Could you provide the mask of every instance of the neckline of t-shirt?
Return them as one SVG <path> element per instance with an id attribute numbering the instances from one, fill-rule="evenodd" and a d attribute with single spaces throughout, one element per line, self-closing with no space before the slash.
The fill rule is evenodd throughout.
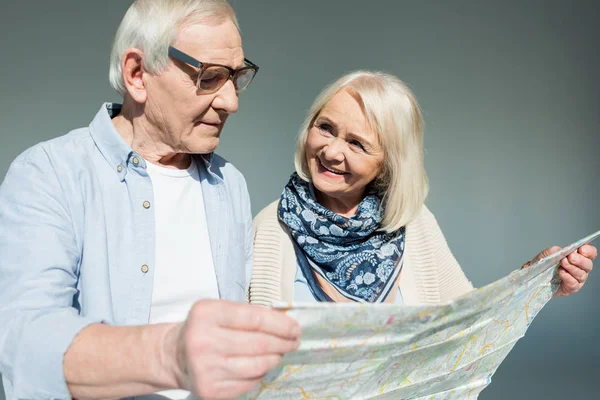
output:
<path id="1" fill-rule="evenodd" d="M 191 161 L 190 165 L 187 169 L 183 169 L 169 168 L 161 166 L 148 162 L 146 162 L 147 168 L 150 172 L 158 173 L 165 176 L 174 177 L 186 177 L 196 175 L 197 170 L 197 166 L 195 161 L 193 157 L 190 157 Z"/>

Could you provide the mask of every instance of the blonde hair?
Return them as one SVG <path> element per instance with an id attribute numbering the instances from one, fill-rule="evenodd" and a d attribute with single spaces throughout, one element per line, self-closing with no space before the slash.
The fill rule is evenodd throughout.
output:
<path id="1" fill-rule="evenodd" d="M 380 230 L 393 232 L 412 221 L 420 212 L 428 192 L 428 181 L 424 165 L 423 132 L 423 120 L 420 108 L 412 91 L 398 77 L 382 72 L 356 71 L 343 76 L 327 87 L 320 93 L 311 107 L 306 119 L 300 129 L 295 152 L 295 169 L 299 176 L 306 181 L 310 181 L 310 175 L 305 154 L 305 150 L 308 132 L 325 105 L 341 90 L 347 90 L 359 103 L 370 126 L 377 135 L 385 154 L 383 170 L 373 183 L 382 197 L 385 211 Z"/>
<path id="2" fill-rule="evenodd" d="M 125 51 L 130 48 L 135 48 L 144 52 L 144 69 L 152 74 L 159 74 L 169 65 L 168 48 L 176 38 L 180 28 L 190 23 L 219 23 L 227 19 L 231 20 L 239 30 L 239 26 L 234 11 L 226 0 L 136 0 L 127 11 L 116 32 L 113 42 L 110 56 L 109 81 L 112 87 L 123 96 L 126 91 L 122 75 L 121 59 Z"/>

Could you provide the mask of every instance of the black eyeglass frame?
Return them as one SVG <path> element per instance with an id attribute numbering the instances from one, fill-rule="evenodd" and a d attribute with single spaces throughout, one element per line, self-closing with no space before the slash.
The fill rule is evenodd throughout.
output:
<path id="1" fill-rule="evenodd" d="M 214 90 L 209 91 L 203 90 L 200 86 L 200 80 L 204 71 L 210 67 L 221 67 L 227 69 L 229 72 L 229 78 L 233 82 L 237 93 L 240 93 L 246 90 L 251 84 L 259 69 L 259 67 L 246 58 L 244 58 L 245 66 L 238 69 L 234 69 L 228 66 L 220 64 L 202 62 L 187 54 L 172 46 L 169 46 L 168 51 L 168 56 L 191 66 L 199 69 L 199 73 L 196 84 L 199 91 L 204 94 L 209 94 L 217 92 L 227 81 L 226 79 L 223 84 Z M 246 86 L 246 87 L 240 90 L 237 86 L 237 76 L 241 71 L 250 70 L 248 69 L 254 70 L 254 74 Z"/>

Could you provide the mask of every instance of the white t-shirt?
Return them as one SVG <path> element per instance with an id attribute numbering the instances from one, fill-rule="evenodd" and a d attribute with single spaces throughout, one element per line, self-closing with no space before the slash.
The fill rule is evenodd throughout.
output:
<path id="1" fill-rule="evenodd" d="M 154 202 L 151 206 L 154 210 L 155 219 L 156 245 L 154 279 L 150 317 L 150 323 L 179 322 L 185 320 L 191 307 L 197 300 L 205 298 L 218 299 L 219 295 L 208 232 L 203 194 L 196 163 L 192 160 L 190 167 L 185 170 L 167 168 L 147 163 L 147 170 L 153 184 Z M 172 390 L 158 393 L 172 399 L 185 399 L 189 393 L 181 390 Z"/>

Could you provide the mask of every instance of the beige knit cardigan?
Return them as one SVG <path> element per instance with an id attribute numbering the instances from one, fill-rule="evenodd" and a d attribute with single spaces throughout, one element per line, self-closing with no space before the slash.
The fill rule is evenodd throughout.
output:
<path id="1" fill-rule="evenodd" d="M 407 225 L 404 262 L 399 280 L 399 284 L 404 304 L 440 304 L 465 294 L 473 289 L 471 282 L 467 279 L 451 252 L 433 214 L 424 206 L 416 219 Z M 297 265 L 294 247 L 287 228 L 279 220 L 277 214 L 279 199 L 262 210 L 254 219 L 254 266 L 248 295 L 251 304 L 268 305 L 277 300 L 292 302 L 294 282 Z"/>

